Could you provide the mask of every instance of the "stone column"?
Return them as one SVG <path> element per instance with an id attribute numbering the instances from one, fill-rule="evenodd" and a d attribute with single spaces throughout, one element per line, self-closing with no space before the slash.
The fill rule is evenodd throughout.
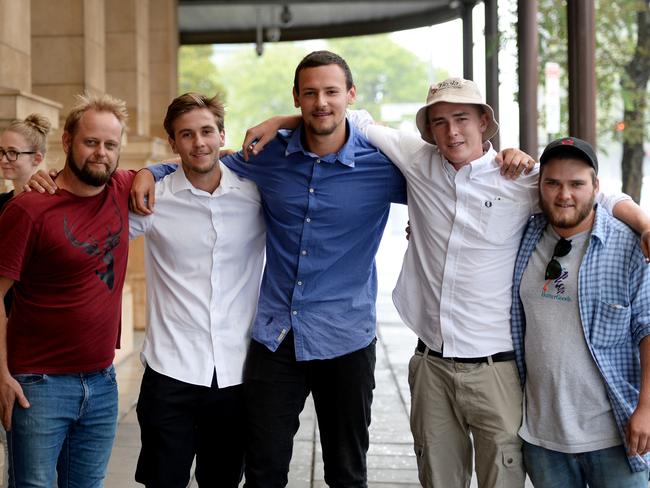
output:
<path id="1" fill-rule="evenodd" d="M 106 85 L 105 63 L 105 23 L 104 0 L 31 0 L 32 12 L 32 69 L 33 83 L 32 90 L 37 94 L 60 102 L 64 106 L 63 117 L 74 102 L 74 95 L 85 92 L 94 93 L 104 93 Z"/>
<path id="2" fill-rule="evenodd" d="M 50 119 L 54 127 L 58 127 L 59 110 L 62 106 L 51 100 L 32 94 L 31 41 L 31 14 L 30 3 L 23 0 L 1 0 L 0 5 L 0 61 L 0 117 L 0 131 L 15 119 L 21 119 L 34 111 L 42 114 Z M 0 191 L 7 191 L 11 185 L 0 181 Z"/>
<path id="3" fill-rule="evenodd" d="M 107 91 L 113 95 L 126 101 L 129 113 L 129 133 L 148 137 L 150 120 L 149 107 L 149 0 L 110 0 L 106 5 L 106 43 L 108 47 L 106 51 L 106 81 Z"/>
<path id="4" fill-rule="evenodd" d="M 173 98 L 178 95 L 178 74 L 177 65 L 178 47 L 177 0 L 150 0 L 149 4 L 150 10 L 150 33 L 149 37 L 150 43 L 150 93 L 151 99 L 150 118 L 150 128 L 151 134 L 167 140 L 167 136 L 163 129 L 162 124 L 167 107 Z"/>

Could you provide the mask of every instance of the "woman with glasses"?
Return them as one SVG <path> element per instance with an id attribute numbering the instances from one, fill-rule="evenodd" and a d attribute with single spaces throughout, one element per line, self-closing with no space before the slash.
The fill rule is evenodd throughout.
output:
<path id="1" fill-rule="evenodd" d="M 0 213 L 6 203 L 16 195 L 22 192 L 23 188 L 38 165 L 43 161 L 46 150 L 46 141 L 51 125 L 47 118 L 37 113 L 32 113 L 23 120 L 13 120 L 0 137 L 0 166 L 4 179 L 13 181 L 14 190 L 0 195 Z"/>

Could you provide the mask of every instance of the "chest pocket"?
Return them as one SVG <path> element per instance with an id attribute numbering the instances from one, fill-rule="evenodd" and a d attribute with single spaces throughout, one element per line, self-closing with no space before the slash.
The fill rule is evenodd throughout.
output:
<path id="1" fill-rule="evenodd" d="M 514 238 L 515 234 L 523 229 L 522 219 L 527 217 L 521 215 L 525 208 L 521 203 L 515 201 L 497 197 L 496 199 L 480 201 L 479 235 L 483 238 L 490 242 L 497 243 L 502 243 L 507 240 Z"/>
<path id="2" fill-rule="evenodd" d="M 630 306 L 625 304 L 609 303 L 600 300 L 590 334 L 591 342 L 594 347 L 613 347 L 623 345 L 631 341 L 630 327 L 631 313 Z"/>

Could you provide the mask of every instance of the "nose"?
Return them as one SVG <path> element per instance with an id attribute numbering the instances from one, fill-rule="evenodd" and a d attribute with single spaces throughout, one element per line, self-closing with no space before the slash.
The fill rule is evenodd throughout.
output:
<path id="1" fill-rule="evenodd" d="M 194 146 L 197 147 L 201 147 L 205 145 L 205 141 L 203 137 L 199 134 L 197 134 L 194 139 Z"/>
<path id="2" fill-rule="evenodd" d="M 321 107 L 326 105 L 326 98 L 324 94 L 323 93 L 319 93 L 317 96 L 317 101 L 316 99 L 317 106 Z"/>
<path id="3" fill-rule="evenodd" d="M 571 197 L 570 188 L 566 185 L 561 185 L 559 189 L 558 195 L 561 199 L 566 200 L 570 199 Z"/>
<path id="4" fill-rule="evenodd" d="M 456 135 L 458 132 L 458 126 L 455 121 L 451 121 L 448 126 L 448 131 L 449 135 Z"/>
<path id="5" fill-rule="evenodd" d="M 105 145 L 102 143 L 100 143 L 96 145 L 96 154 L 100 157 L 104 157 L 107 155 L 107 151 Z"/>

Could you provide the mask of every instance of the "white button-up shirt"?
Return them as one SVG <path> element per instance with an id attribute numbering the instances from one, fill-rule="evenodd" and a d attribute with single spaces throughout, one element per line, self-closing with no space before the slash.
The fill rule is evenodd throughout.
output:
<path id="1" fill-rule="evenodd" d="M 256 185 L 238 177 L 221 163 L 221 184 L 212 194 L 195 188 L 187 179 L 181 167 L 176 172 L 156 184 L 155 213 L 146 217 L 130 214 L 130 238 L 145 235 L 145 265 L 147 276 L 147 298 L 148 324 L 141 356 L 143 361 L 158 373 L 190 384 L 210 386 L 215 368 L 219 387 L 241 384 L 243 367 L 250 339 L 250 329 L 255 316 L 264 257 L 265 231 L 260 198 Z"/>
<path id="2" fill-rule="evenodd" d="M 446 357 L 477 357 L 513 350 L 510 328 L 511 293 L 514 265 L 523 232 L 529 216 L 538 211 L 538 169 L 515 180 L 509 180 L 500 175 L 500 169 L 494 160 L 496 153 L 488 142 L 483 156 L 458 170 L 443 158 L 436 147 L 423 141 L 418 134 L 402 132 L 370 124 L 365 128 L 369 140 L 386 154 L 403 173 L 408 183 L 408 208 L 412 231 L 399 278 L 393 294 L 393 301 L 403 320 L 430 349 L 443 352 Z M 618 201 L 629 198 L 625 194 L 604 198 L 600 194 L 597 201 L 610 211 Z"/>

